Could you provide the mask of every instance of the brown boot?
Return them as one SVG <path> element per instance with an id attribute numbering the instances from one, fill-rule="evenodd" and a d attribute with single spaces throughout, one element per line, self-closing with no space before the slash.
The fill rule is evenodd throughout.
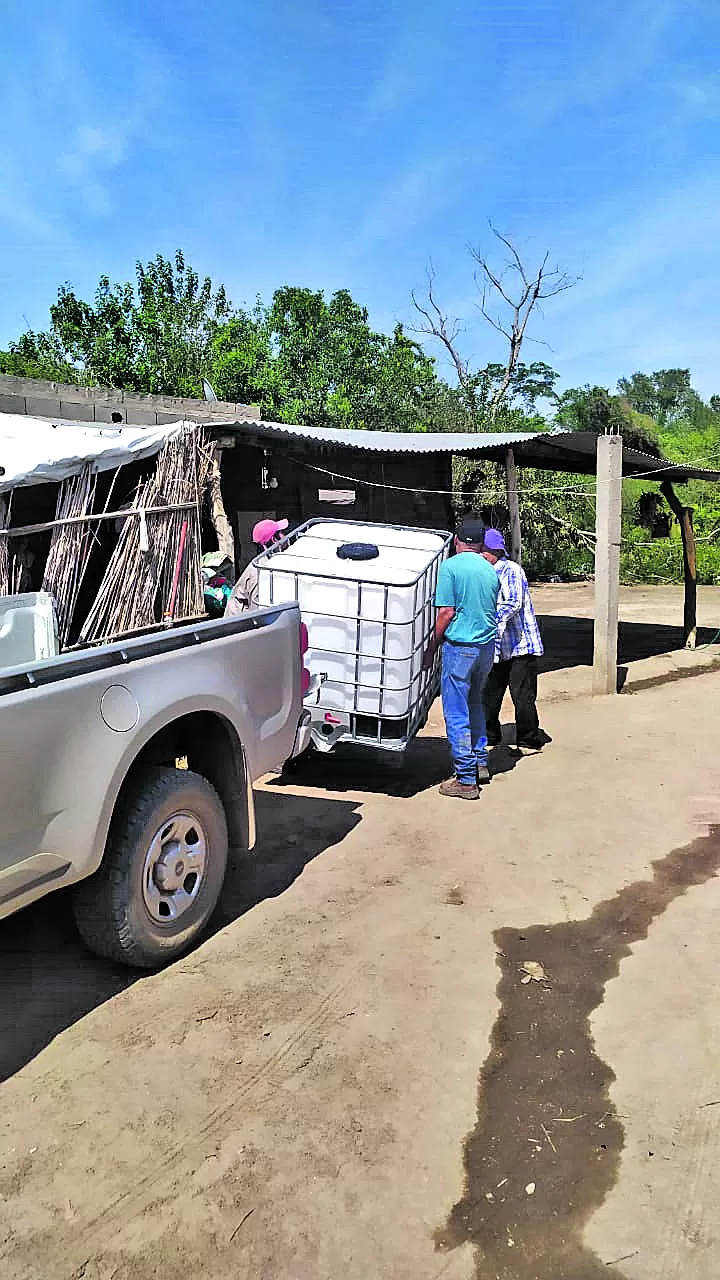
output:
<path id="1" fill-rule="evenodd" d="M 448 797 L 470 800 L 475 800 L 479 798 L 479 792 L 477 784 L 464 784 L 455 777 L 439 785 L 439 791 L 441 795 Z"/>

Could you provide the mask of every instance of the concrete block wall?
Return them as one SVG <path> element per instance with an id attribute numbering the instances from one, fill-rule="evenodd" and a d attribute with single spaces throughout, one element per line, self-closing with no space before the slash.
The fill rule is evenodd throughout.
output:
<path id="1" fill-rule="evenodd" d="M 166 396 L 139 395 L 102 388 L 92 388 L 0 374 L 0 412 L 47 418 L 60 418 L 85 422 L 111 422 L 113 413 L 120 413 L 120 422 L 135 425 L 162 425 L 183 418 L 205 423 L 260 419 L 259 407 L 230 402 L 218 402 Z"/>

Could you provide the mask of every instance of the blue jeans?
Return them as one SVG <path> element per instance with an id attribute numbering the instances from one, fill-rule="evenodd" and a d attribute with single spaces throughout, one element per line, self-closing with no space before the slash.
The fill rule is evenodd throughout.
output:
<path id="1" fill-rule="evenodd" d="M 483 697 L 484 686 L 494 662 L 495 641 L 484 644 L 461 644 L 444 643 L 442 653 L 441 695 L 447 735 L 456 774 L 459 781 L 466 784 L 475 784 L 477 766 L 487 766 L 487 749 L 486 720 Z"/>

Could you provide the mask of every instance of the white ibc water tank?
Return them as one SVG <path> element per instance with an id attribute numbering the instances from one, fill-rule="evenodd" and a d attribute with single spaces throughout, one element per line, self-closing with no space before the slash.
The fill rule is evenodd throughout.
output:
<path id="1" fill-rule="evenodd" d="M 329 711 L 396 719 L 410 716 L 428 679 L 422 671 L 422 659 L 434 618 L 433 603 L 439 567 L 449 548 L 450 534 L 390 526 L 319 520 L 302 527 L 287 545 L 258 557 L 260 606 L 296 600 L 308 629 L 310 646 L 306 662 L 312 674 L 328 676 L 320 691 L 320 705 Z M 372 544 L 379 552 L 373 559 L 339 558 L 338 548 L 355 543 Z"/>

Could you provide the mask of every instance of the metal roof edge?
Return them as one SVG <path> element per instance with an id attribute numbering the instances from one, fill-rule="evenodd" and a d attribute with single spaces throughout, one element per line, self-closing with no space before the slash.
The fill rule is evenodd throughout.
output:
<path id="1" fill-rule="evenodd" d="M 538 437 L 556 435 L 557 431 L 531 432 L 409 432 L 313 427 L 275 422 L 263 419 L 237 419 L 233 421 L 211 423 L 215 431 L 230 431 L 234 428 L 246 428 L 249 434 L 272 437 L 289 437 L 320 444 L 337 444 L 348 448 L 373 452 L 399 453 L 472 452 L 484 449 L 498 448 Z"/>
<path id="2" fill-rule="evenodd" d="M 250 434 L 271 439 L 295 439 L 317 444 L 337 445 L 359 452 L 395 454 L 484 453 L 488 456 L 501 449 L 542 440 L 558 448 L 558 454 L 563 455 L 563 442 L 574 443 L 577 449 L 567 449 L 564 469 L 570 471 L 574 453 L 578 463 L 594 455 L 594 448 L 586 448 L 591 441 L 594 445 L 595 432 L 578 432 L 556 427 L 544 431 L 514 432 L 406 432 L 314 427 L 276 422 L 263 419 L 239 418 L 232 421 L 211 423 L 212 430 L 230 432 L 238 427 Z M 720 481 L 720 471 L 694 466 L 652 455 L 623 442 L 623 464 L 638 467 L 637 479 L 675 479 L 679 482 L 689 479 L 703 479 L 714 482 Z M 552 470 L 547 458 L 538 458 L 535 462 L 529 459 L 519 465 L 534 466 L 544 470 Z M 586 465 L 577 467 L 579 473 L 591 474 Z"/>

